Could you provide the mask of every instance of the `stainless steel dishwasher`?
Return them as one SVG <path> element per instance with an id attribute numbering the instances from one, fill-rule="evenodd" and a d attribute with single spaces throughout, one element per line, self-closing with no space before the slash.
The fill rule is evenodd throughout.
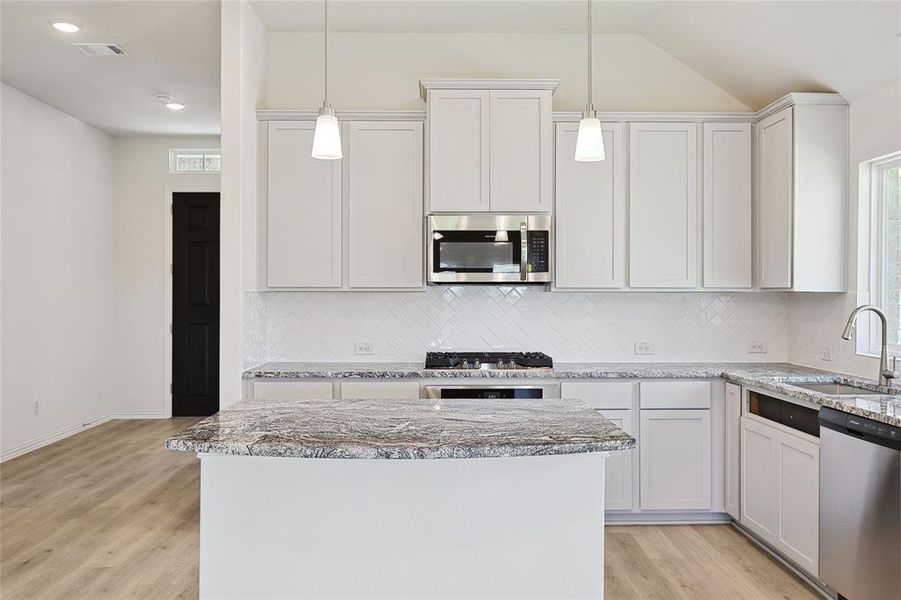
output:
<path id="1" fill-rule="evenodd" d="M 884 600 L 901 598 L 901 428 L 824 407 L 820 412 L 820 570 L 820 577 L 841 596 L 853 600 Z"/>

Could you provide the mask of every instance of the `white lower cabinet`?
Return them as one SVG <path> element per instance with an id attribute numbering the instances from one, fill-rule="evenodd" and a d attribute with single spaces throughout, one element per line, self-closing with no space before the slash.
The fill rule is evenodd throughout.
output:
<path id="1" fill-rule="evenodd" d="M 618 510 L 631 511 L 634 507 L 632 490 L 633 476 L 633 460 L 634 450 L 610 452 L 606 461 L 605 504 L 606 510 Z M 616 425 L 634 437 L 636 433 L 633 424 L 631 408 L 624 410 L 601 410 L 600 413 Z"/>
<path id="2" fill-rule="evenodd" d="M 306 399 L 329 399 L 333 397 L 333 385 L 331 381 L 306 382 L 292 381 L 259 381 L 253 383 L 253 399 L 258 400 L 283 400 Z"/>
<path id="3" fill-rule="evenodd" d="M 709 409 L 666 410 L 649 409 L 640 411 L 640 509 L 645 510 L 689 510 L 704 511 L 711 509 L 711 425 Z"/>
<path id="4" fill-rule="evenodd" d="M 724 462 L 724 477 L 725 481 L 724 494 L 724 510 L 736 520 L 740 519 L 740 462 L 741 450 L 740 446 L 741 432 L 741 401 L 742 391 L 740 386 L 730 383 L 725 383 L 725 387 Z"/>
<path id="5" fill-rule="evenodd" d="M 630 381 L 576 382 L 563 381 L 561 385 L 561 398 L 580 399 L 587 403 L 602 415 L 638 440 L 638 432 L 635 426 L 635 413 L 633 406 L 636 384 Z M 609 511 L 631 511 L 635 509 L 633 490 L 633 476 L 637 460 L 636 449 L 610 452 L 606 460 L 605 501 L 605 509 Z"/>
<path id="6" fill-rule="evenodd" d="M 799 432 L 795 434 L 783 426 L 771 426 L 758 417 L 743 416 L 742 420 L 741 501 L 741 524 L 814 576 L 818 576 L 819 445 L 816 438 Z"/>
<path id="7" fill-rule="evenodd" d="M 420 384 L 415 381 L 382 381 L 378 382 L 368 381 L 356 382 L 341 382 L 340 387 L 340 398 L 345 399 L 418 399 L 420 395 Z"/>

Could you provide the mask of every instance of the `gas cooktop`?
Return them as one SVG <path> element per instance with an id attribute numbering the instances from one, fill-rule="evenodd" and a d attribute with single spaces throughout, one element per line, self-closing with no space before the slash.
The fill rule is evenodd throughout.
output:
<path id="1" fill-rule="evenodd" d="M 427 352 L 425 363 L 425 369 L 480 370 L 550 370 L 553 366 L 552 358 L 544 353 L 536 352 Z"/>

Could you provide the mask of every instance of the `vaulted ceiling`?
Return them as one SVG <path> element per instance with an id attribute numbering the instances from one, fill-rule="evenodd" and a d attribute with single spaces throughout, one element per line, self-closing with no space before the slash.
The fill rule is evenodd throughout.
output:
<path id="1" fill-rule="evenodd" d="M 1 4 L 2 80 L 70 114 L 114 133 L 219 133 L 219 2 L 212 0 L 116 0 L 112 1 L 2 0 Z M 852 100 L 901 77 L 901 1 L 759 1 L 663 2 L 659 1 L 595 1 L 595 32 L 639 34 L 747 106 L 756 109 L 789 91 L 837 91 Z M 390 33 L 399 32 L 512 32 L 579 33 L 585 31 L 585 0 L 330 0 L 333 31 Z M 321 32 L 323 0 L 250 0 L 253 7 L 269 31 Z M 70 44 L 75 41 L 120 43 L 129 53 L 127 57 L 83 57 Z M 69 36 L 51 30 L 46 22 L 54 18 L 69 18 L 85 24 L 82 32 Z M 166 111 L 153 97 L 163 92 L 188 102 L 188 109 L 180 114 Z"/>
<path id="2" fill-rule="evenodd" d="M 672 1 L 594 1 L 594 31 L 601 33 L 638 33 L 745 104 L 755 109 L 790 91 L 837 91 L 851 100 L 901 77 L 901 2 L 839 1 L 710 1 L 694 2 Z M 330 0 L 330 28 L 335 31 L 388 33 L 527 32 L 575 33 L 585 31 L 586 1 L 580 0 Z M 323 0 L 251 0 L 257 13 L 269 31 L 322 32 Z"/>

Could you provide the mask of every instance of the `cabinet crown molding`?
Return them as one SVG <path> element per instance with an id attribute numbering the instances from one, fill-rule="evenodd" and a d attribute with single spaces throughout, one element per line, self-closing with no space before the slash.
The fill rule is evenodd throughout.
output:
<path id="1" fill-rule="evenodd" d="M 425 121 L 425 111 L 375 110 L 360 110 L 335 110 L 335 117 L 341 121 Z M 318 110 L 298 110 L 294 109 L 276 110 L 256 110 L 257 121 L 315 121 L 318 115 Z"/>
<path id="2" fill-rule="evenodd" d="M 759 110 L 756 114 L 756 120 L 758 121 L 785 108 L 791 106 L 804 104 L 809 105 L 847 105 L 848 103 L 844 97 L 837 93 L 815 93 L 793 92 L 785 95 Z"/>
<path id="3" fill-rule="evenodd" d="M 419 79 L 420 97 L 427 102 L 428 91 L 433 89 L 452 90 L 549 90 L 553 93 L 560 83 L 560 79 Z"/>

